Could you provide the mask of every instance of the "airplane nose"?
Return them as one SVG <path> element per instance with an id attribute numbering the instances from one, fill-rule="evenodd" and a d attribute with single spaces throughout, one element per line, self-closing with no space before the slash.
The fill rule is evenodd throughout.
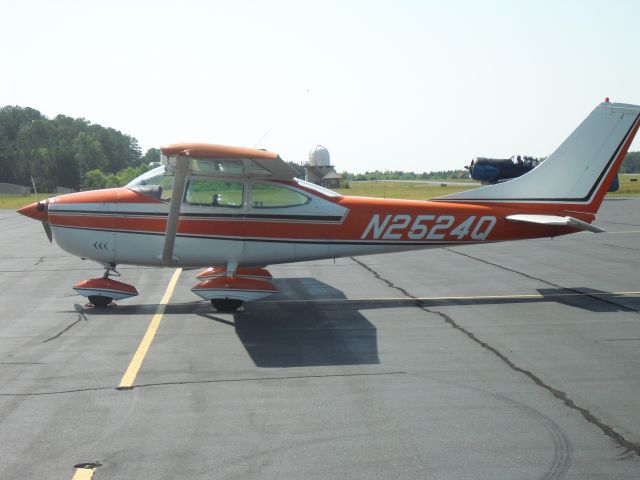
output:
<path id="1" fill-rule="evenodd" d="M 41 201 L 39 202 L 35 202 L 31 204 L 21 208 L 17 210 L 17 212 L 30 218 L 41 221 L 48 221 L 48 214 L 45 201 Z"/>

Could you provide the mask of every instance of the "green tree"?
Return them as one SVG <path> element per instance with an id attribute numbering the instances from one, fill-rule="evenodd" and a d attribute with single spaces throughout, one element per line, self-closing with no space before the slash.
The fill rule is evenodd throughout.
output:
<path id="1" fill-rule="evenodd" d="M 145 154 L 142 158 L 142 163 L 147 164 L 153 163 L 160 162 L 161 158 L 161 153 L 159 149 L 153 148 L 149 148 Z"/>
<path id="2" fill-rule="evenodd" d="M 84 183 L 84 190 L 90 190 L 108 188 L 115 186 L 117 182 L 115 174 L 106 174 L 99 169 L 95 169 L 90 171 L 85 174 Z"/>
<path id="3" fill-rule="evenodd" d="M 78 166 L 81 171 L 86 171 L 98 169 L 108 171 L 108 160 L 103 147 L 103 143 L 96 138 L 92 132 L 80 132 L 75 139 L 73 146 L 75 152 L 75 156 Z"/>
<path id="4" fill-rule="evenodd" d="M 137 177 L 149 170 L 151 167 L 147 164 L 143 164 L 137 167 L 128 167 L 120 171 L 115 174 L 116 180 L 116 186 L 123 186 L 127 184 Z"/>
<path id="5" fill-rule="evenodd" d="M 23 124 L 18 131 L 15 141 L 15 146 L 17 150 L 13 160 L 17 161 L 15 173 L 23 185 L 30 185 L 30 178 L 33 177 L 39 191 L 53 191 L 56 185 L 57 171 L 55 160 L 49 151 L 48 146 L 52 144 L 55 134 L 55 127 L 45 119 L 39 119 Z"/>
<path id="6" fill-rule="evenodd" d="M 304 165 L 289 161 L 285 162 L 297 172 L 297 173 L 296 177 L 302 179 L 306 178 L 305 177 L 305 170 Z"/>

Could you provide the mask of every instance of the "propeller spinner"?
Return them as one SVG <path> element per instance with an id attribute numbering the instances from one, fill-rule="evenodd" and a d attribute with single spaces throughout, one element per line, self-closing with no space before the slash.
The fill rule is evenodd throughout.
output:
<path id="1" fill-rule="evenodd" d="M 48 218 L 48 210 L 49 200 L 35 202 L 20 209 L 16 212 L 31 218 L 41 221 L 48 239 L 52 243 L 52 232 Z"/>

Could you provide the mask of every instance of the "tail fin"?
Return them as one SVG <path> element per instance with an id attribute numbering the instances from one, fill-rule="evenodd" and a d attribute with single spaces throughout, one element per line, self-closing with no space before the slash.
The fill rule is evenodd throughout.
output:
<path id="1" fill-rule="evenodd" d="M 541 165 L 518 178 L 502 183 L 436 198 L 443 201 L 462 201 L 470 203 L 501 202 L 528 204 L 532 207 L 552 204 L 558 207 L 565 205 L 574 210 L 589 213 L 596 213 L 623 160 L 640 124 L 640 106 L 604 102 L 597 106 L 591 113 L 559 147 Z"/>

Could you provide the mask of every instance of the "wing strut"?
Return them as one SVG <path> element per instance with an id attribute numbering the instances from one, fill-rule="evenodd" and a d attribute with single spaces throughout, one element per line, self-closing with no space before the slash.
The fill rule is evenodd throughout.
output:
<path id="1" fill-rule="evenodd" d="M 174 265 L 176 260 L 173 256 L 174 244 L 179 221 L 179 216 L 185 189 L 187 175 L 189 168 L 188 158 L 182 156 L 178 156 L 175 166 L 173 170 L 174 176 L 174 181 L 169 208 L 169 212 L 166 225 L 165 238 L 164 246 L 162 256 L 162 261 L 163 265 L 168 266 Z"/>

